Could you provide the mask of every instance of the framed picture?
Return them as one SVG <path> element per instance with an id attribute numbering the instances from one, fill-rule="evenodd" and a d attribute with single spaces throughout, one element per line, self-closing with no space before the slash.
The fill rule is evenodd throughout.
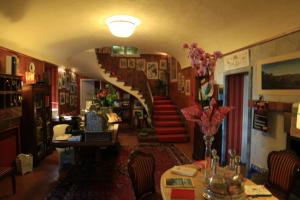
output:
<path id="1" fill-rule="evenodd" d="M 72 83 L 76 83 L 76 74 L 73 72 L 71 72 L 71 81 Z"/>
<path id="2" fill-rule="evenodd" d="M 70 88 L 70 92 L 71 94 L 75 94 L 75 84 L 71 84 Z"/>
<path id="3" fill-rule="evenodd" d="M 59 95 L 59 103 L 60 105 L 64 105 L 65 103 L 65 92 L 60 92 Z"/>
<path id="4" fill-rule="evenodd" d="M 190 96 L 190 90 L 191 86 L 190 85 L 190 80 L 188 79 L 186 80 L 185 81 L 185 95 Z"/>
<path id="5" fill-rule="evenodd" d="M 125 58 L 120 58 L 119 61 L 119 67 L 120 69 L 124 69 L 127 68 L 127 59 Z"/>
<path id="6" fill-rule="evenodd" d="M 69 104 L 70 94 L 71 93 L 67 92 L 65 94 L 65 104 Z"/>
<path id="7" fill-rule="evenodd" d="M 275 57 L 263 60 L 258 62 L 257 69 L 257 73 L 258 81 L 257 79 L 258 87 L 258 94 L 289 95 L 300 94 L 300 66 L 299 68 L 300 62 L 300 52 L 296 52 L 291 54 Z"/>
<path id="8" fill-rule="evenodd" d="M 143 71 L 145 72 L 145 59 L 136 59 L 136 70 Z"/>
<path id="9" fill-rule="evenodd" d="M 165 59 L 160 59 L 159 65 L 159 69 L 162 70 L 167 70 L 167 60 Z"/>
<path id="10" fill-rule="evenodd" d="M 156 62 L 147 62 L 147 78 L 150 79 L 158 79 L 158 63 Z"/>
<path id="11" fill-rule="evenodd" d="M 136 66 L 134 65 L 136 65 L 135 60 L 134 58 L 130 58 L 129 60 L 128 58 L 128 68 L 133 69 L 135 69 Z"/>
<path id="12" fill-rule="evenodd" d="M 173 82 L 177 82 L 177 60 L 176 62 L 175 58 L 171 58 L 170 61 L 171 61 L 170 66 L 170 81 Z"/>

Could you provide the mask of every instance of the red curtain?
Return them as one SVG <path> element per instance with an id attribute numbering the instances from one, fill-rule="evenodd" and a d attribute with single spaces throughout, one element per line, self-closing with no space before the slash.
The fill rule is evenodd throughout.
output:
<path id="1" fill-rule="evenodd" d="M 227 104 L 228 106 L 232 106 L 234 108 L 228 115 L 226 128 L 227 132 L 226 151 L 226 158 L 228 158 L 228 149 L 234 149 L 238 155 L 241 155 L 242 134 L 243 112 L 243 102 L 244 74 L 233 74 L 235 75 L 231 75 L 227 76 Z"/>

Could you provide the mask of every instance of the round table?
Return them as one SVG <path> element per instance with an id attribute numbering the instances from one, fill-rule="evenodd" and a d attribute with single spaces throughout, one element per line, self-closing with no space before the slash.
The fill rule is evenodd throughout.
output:
<path id="1" fill-rule="evenodd" d="M 163 173 L 160 179 L 160 184 L 161 194 L 164 200 L 171 200 L 171 187 L 166 187 L 165 180 L 166 182 L 166 178 L 191 178 L 194 186 L 193 188 L 185 188 L 183 189 L 188 189 L 196 191 L 195 192 L 195 200 L 202 200 L 205 198 L 202 196 L 204 187 L 203 186 L 204 175 L 203 171 L 198 170 L 195 176 L 191 177 L 187 176 L 183 176 L 172 173 L 171 168 L 169 169 Z M 269 197 L 256 197 L 255 200 L 277 200 L 277 198 L 273 196 Z M 186 164 L 188 165 L 183 165 L 181 166 L 194 168 L 198 169 L 199 168 L 192 164 Z M 245 179 L 245 184 L 254 184 L 251 180 L 247 179 Z M 248 199 L 253 199 L 249 197 L 248 197 Z"/>

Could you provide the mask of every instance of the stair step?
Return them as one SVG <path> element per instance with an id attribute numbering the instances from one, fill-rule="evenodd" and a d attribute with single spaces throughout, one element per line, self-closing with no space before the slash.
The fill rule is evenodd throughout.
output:
<path id="1" fill-rule="evenodd" d="M 155 129 L 155 133 L 158 135 L 162 135 L 183 134 L 185 133 L 185 128 L 183 127 L 156 127 Z"/>
<path id="2" fill-rule="evenodd" d="M 159 105 L 172 104 L 172 101 L 170 100 L 155 100 L 154 103 L 154 105 Z"/>
<path id="3" fill-rule="evenodd" d="M 164 96 L 153 96 L 153 99 L 156 100 L 168 100 L 168 97 Z"/>
<path id="4" fill-rule="evenodd" d="M 171 104 L 172 105 L 169 104 L 165 104 L 167 105 L 154 105 L 154 110 L 158 110 L 169 109 L 177 109 L 177 107 Z"/>
<path id="5" fill-rule="evenodd" d="M 154 111 L 154 115 L 176 115 L 177 114 L 177 110 L 161 110 L 157 111 Z"/>
<path id="6" fill-rule="evenodd" d="M 170 135 L 157 135 L 157 140 L 160 142 L 187 142 L 189 139 L 188 135 L 184 134 L 174 134 Z"/>
<path id="7" fill-rule="evenodd" d="M 155 128 L 156 127 L 182 127 L 185 125 L 181 122 L 183 121 L 178 120 L 176 121 L 154 121 Z"/>
<path id="8" fill-rule="evenodd" d="M 153 116 L 154 120 L 161 121 L 177 120 L 181 120 L 180 116 L 176 114 L 177 115 L 161 115 Z"/>

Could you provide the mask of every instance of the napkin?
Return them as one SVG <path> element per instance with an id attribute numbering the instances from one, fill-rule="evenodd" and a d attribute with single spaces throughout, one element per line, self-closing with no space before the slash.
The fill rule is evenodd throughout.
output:
<path id="1" fill-rule="evenodd" d="M 190 176 L 190 177 L 195 176 L 196 172 L 197 174 L 197 169 L 189 167 L 181 166 L 173 166 L 175 167 L 171 168 L 171 172 L 177 174 L 177 175 Z"/>

